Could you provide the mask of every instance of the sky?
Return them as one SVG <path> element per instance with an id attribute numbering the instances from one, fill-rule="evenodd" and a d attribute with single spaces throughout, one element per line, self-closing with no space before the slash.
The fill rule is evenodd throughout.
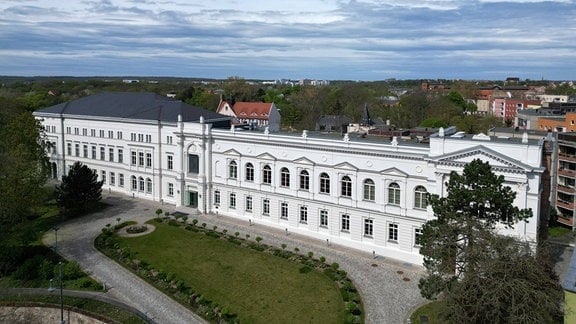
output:
<path id="1" fill-rule="evenodd" d="M 576 0 L 333 0 L 24 0 L 1 0 L 0 5 L 0 75 L 27 76 L 161 76 L 211 78 L 223 79 L 234 76 L 249 79 L 310 79 L 333 80 L 439 79 L 500 80 L 512 77 L 535 80 L 576 80 Z"/>

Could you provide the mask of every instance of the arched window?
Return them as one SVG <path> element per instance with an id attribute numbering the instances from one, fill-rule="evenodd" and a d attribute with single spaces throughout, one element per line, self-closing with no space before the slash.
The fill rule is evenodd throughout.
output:
<path id="1" fill-rule="evenodd" d="M 391 204 L 396 205 L 400 205 L 400 186 L 396 183 L 391 183 L 388 187 L 388 203 Z"/>
<path id="2" fill-rule="evenodd" d="M 304 170 L 300 172 L 300 186 L 299 184 L 300 189 L 305 190 L 309 190 L 310 184 L 308 171 Z"/>
<path id="3" fill-rule="evenodd" d="M 343 176 L 341 182 L 341 196 L 347 197 L 351 197 L 352 195 L 352 182 L 350 177 L 346 176 Z"/>
<path id="4" fill-rule="evenodd" d="M 139 177 L 138 182 L 139 180 L 139 191 L 144 191 L 145 187 L 144 177 L 143 179 L 143 177 Z"/>
<path id="5" fill-rule="evenodd" d="M 148 193 L 152 193 L 152 180 L 149 178 L 147 178 L 146 181 L 146 192 Z"/>
<path id="6" fill-rule="evenodd" d="M 264 184 L 271 184 L 272 180 L 272 171 L 270 166 L 269 165 L 265 165 L 263 168 L 262 181 Z"/>
<path id="7" fill-rule="evenodd" d="M 233 160 L 229 162 L 229 173 L 228 175 L 230 179 L 237 179 L 237 171 L 238 173 L 237 167 L 238 169 L 236 161 Z"/>
<path id="8" fill-rule="evenodd" d="M 132 190 L 135 190 L 133 191 L 137 190 L 137 180 L 135 176 L 131 176 L 131 182 Z"/>
<path id="9" fill-rule="evenodd" d="M 373 201 L 375 200 L 375 184 L 373 180 L 371 179 L 365 179 L 364 182 L 363 186 L 364 188 L 363 198 L 364 200 Z"/>
<path id="10" fill-rule="evenodd" d="M 414 201 L 414 208 L 424 209 L 427 205 L 427 191 L 425 187 L 421 186 L 417 186 L 415 189 L 414 194 L 415 192 Z"/>
<path id="11" fill-rule="evenodd" d="M 281 177 L 280 186 L 285 187 L 289 187 L 290 185 L 290 173 L 288 169 L 289 168 L 283 167 L 280 172 Z"/>
<path id="12" fill-rule="evenodd" d="M 245 166 L 245 180 L 248 181 L 254 181 L 254 167 L 252 163 L 247 163 Z"/>
<path id="13" fill-rule="evenodd" d="M 320 193 L 325 193 L 329 194 L 330 192 L 330 178 L 328 174 L 326 173 L 321 173 L 320 176 Z"/>

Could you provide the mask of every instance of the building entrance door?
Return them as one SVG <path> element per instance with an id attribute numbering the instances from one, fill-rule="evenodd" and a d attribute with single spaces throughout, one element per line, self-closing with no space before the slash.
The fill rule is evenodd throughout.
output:
<path id="1" fill-rule="evenodd" d="M 188 206 L 194 208 L 198 208 L 198 192 L 194 191 L 187 191 L 187 197 L 186 201 Z"/>

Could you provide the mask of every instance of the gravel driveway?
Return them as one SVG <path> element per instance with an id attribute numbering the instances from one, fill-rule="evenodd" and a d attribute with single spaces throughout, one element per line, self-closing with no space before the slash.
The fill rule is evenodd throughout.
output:
<path id="1" fill-rule="evenodd" d="M 324 256 L 329 263 L 336 262 L 347 272 L 360 292 L 364 303 L 366 323 L 404 323 L 414 308 L 425 301 L 420 295 L 417 285 L 419 277 L 424 273 L 421 267 L 379 257 L 375 258 L 370 254 L 332 244 L 328 246 L 327 242 L 292 233 L 288 233 L 259 224 L 227 217 L 211 215 L 193 215 L 194 210 L 184 207 L 176 208 L 172 205 L 162 205 L 158 203 L 122 196 L 105 194 L 103 201 L 111 205 L 103 211 L 61 224 L 58 234 L 58 251 L 68 259 L 76 260 L 84 270 L 97 280 L 106 284 L 110 296 L 118 299 L 144 312 L 154 321 L 160 323 L 204 323 L 202 319 L 142 280 L 96 251 L 93 245 L 93 240 L 107 224 L 116 224 L 116 218 L 120 217 L 121 221 L 134 220 L 142 223 L 156 216 L 154 212 L 158 207 L 170 212 L 178 211 L 190 214 L 188 222 L 195 218 L 201 223 L 206 221 L 208 229 L 216 225 L 219 231 L 227 229 L 229 233 L 240 232 L 242 237 L 248 233 L 252 239 L 259 235 L 265 244 L 279 246 L 284 243 L 291 251 L 297 246 L 302 253 L 313 252 L 316 257 Z M 44 238 L 46 245 L 55 245 L 55 235 L 49 232 Z"/>

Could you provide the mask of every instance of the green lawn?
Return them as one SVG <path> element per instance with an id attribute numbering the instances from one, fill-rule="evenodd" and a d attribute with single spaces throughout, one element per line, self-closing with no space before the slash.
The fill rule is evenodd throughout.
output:
<path id="1" fill-rule="evenodd" d="M 548 229 L 548 236 L 552 238 L 559 237 L 570 234 L 572 231 L 568 228 L 561 226 L 550 226 Z"/>
<path id="2" fill-rule="evenodd" d="M 565 291 L 565 312 L 564 323 L 576 323 L 576 293 Z"/>
<path id="3" fill-rule="evenodd" d="M 237 314 L 239 322 L 257 323 L 344 323 L 344 304 L 338 288 L 334 282 L 322 273 L 315 271 L 303 273 L 299 271 L 302 265 L 281 258 L 229 243 L 225 240 L 207 236 L 202 233 L 191 232 L 178 227 L 155 223 L 156 231 L 144 236 L 128 238 L 121 238 L 121 245 L 128 245 L 132 253 L 136 253 L 136 258 L 147 262 L 156 268 L 167 273 L 173 273 L 176 277 L 207 298 L 227 308 L 233 313 Z"/>
<path id="4" fill-rule="evenodd" d="M 442 301 L 432 301 L 417 309 L 410 317 L 411 323 L 416 324 L 424 323 L 431 324 L 440 324 L 444 323 L 440 315 L 442 311 L 443 311 L 445 307 L 445 303 Z M 423 321 L 425 316 L 426 320 L 427 318 L 427 322 Z"/>

